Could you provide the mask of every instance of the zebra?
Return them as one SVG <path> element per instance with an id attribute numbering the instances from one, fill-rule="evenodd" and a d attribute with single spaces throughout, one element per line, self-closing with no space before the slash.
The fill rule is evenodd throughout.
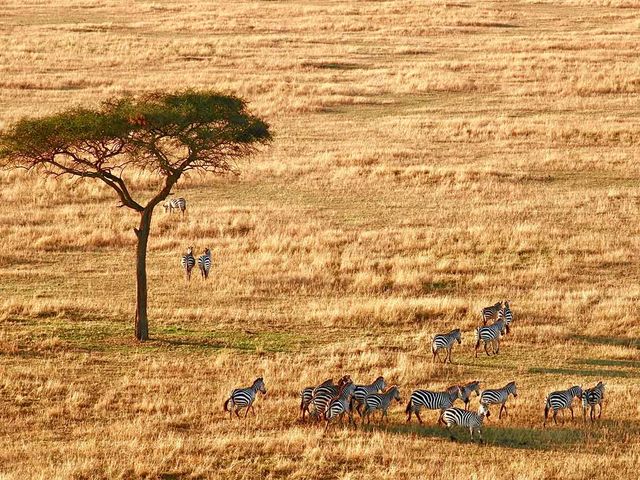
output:
<path id="1" fill-rule="evenodd" d="M 456 329 L 444 334 L 436 334 L 432 342 L 432 347 L 433 361 L 435 362 L 437 356 L 440 349 L 445 349 L 446 351 L 444 362 L 445 364 L 448 358 L 450 363 L 452 363 L 451 354 L 452 349 L 456 340 L 461 345 L 461 334 L 460 329 Z"/>
<path id="2" fill-rule="evenodd" d="M 185 276 L 187 281 L 190 281 L 192 269 L 194 268 L 196 262 L 193 253 L 193 247 L 189 247 L 186 254 L 181 257 L 181 263 L 182 267 L 185 271 Z"/>
<path id="3" fill-rule="evenodd" d="M 329 386 L 335 386 L 332 379 L 328 379 L 316 387 L 312 386 L 306 387 L 300 392 L 301 400 L 300 408 L 302 416 L 303 421 L 306 413 L 309 413 L 309 407 L 311 403 L 313 397 L 314 389 Z"/>
<path id="4" fill-rule="evenodd" d="M 228 411 L 232 419 L 232 409 L 239 419 L 239 412 L 242 408 L 246 408 L 245 417 L 246 418 L 250 409 L 252 410 L 255 416 L 255 411 L 253 405 L 256 395 L 258 391 L 266 395 L 267 391 L 262 377 L 258 377 L 249 388 L 234 389 L 231 394 L 231 395 L 224 403 L 224 412 Z"/>
<path id="5" fill-rule="evenodd" d="M 203 279 L 207 280 L 211 267 L 211 252 L 209 248 L 206 248 L 203 255 L 199 256 L 197 262 Z"/>
<path id="6" fill-rule="evenodd" d="M 423 423 L 420 415 L 420 411 L 423 407 L 432 410 L 440 410 L 440 414 L 438 418 L 438 423 L 441 423 L 442 417 L 442 413 L 446 409 L 452 407 L 455 400 L 460 397 L 460 387 L 454 386 L 442 392 L 435 392 L 427 390 L 415 390 L 411 395 L 405 411 L 408 416 L 406 422 L 410 421 L 413 412 L 421 424 Z"/>
<path id="7" fill-rule="evenodd" d="M 324 417 L 326 421 L 325 432 L 328 430 L 330 423 L 333 419 L 338 418 L 342 419 L 345 413 L 348 415 L 349 423 L 355 423 L 353 419 L 352 411 L 350 407 L 350 402 L 355 386 L 349 379 L 341 388 L 337 396 L 331 399 L 324 412 Z"/>
<path id="8" fill-rule="evenodd" d="M 594 419 L 595 406 L 599 405 L 600 409 L 597 418 L 600 419 L 602 412 L 602 405 L 604 397 L 605 384 L 600 380 L 597 385 L 594 387 L 583 391 L 581 397 L 582 397 L 583 411 L 583 419 L 586 423 L 586 412 L 588 407 L 590 407 L 590 418 L 593 423 Z"/>
<path id="9" fill-rule="evenodd" d="M 484 349 L 487 356 L 491 355 L 487 349 L 488 344 L 491 342 L 494 354 L 499 354 L 500 338 L 504 334 L 509 332 L 509 328 L 504 319 L 501 319 L 491 325 L 476 328 L 476 335 L 475 356 L 477 359 L 478 353 L 478 349 L 482 340 L 484 343 Z"/>
<path id="10" fill-rule="evenodd" d="M 503 308 L 499 311 L 498 318 L 498 320 L 504 319 L 505 323 L 507 327 L 511 327 L 510 326 L 513 320 L 513 315 L 509 305 L 509 301 L 505 300 Z M 508 334 L 509 330 L 507 330 Z"/>
<path id="11" fill-rule="evenodd" d="M 370 423 L 370 417 L 375 410 L 382 410 L 382 415 L 381 420 L 384 420 L 387 415 L 387 411 L 393 399 L 401 403 L 401 399 L 398 386 L 394 385 L 389 388 L 383 393 L 372 393 L 365 398 L 365 405 L 363 415 L 363 424 L 365 419 L 367 419 L 367 423 Z"/>
<path id="12" fill-rule="evenodd" d="M 351 398 L 351 409 L 355 409 L 362 418 L 362 408 L 364 405 L 365 399 L 368 395 L 384 390 L 386 386 L 385 380 L 381 375 L 368 385 L 356 385 L 353 394 Z"/>
<path id="13" fill-rule="evenodd" d="M 471 438 L 473 441 L 474 431 L 477 430 L 478 432 L 480 443 L 483 443 L 482 434 L 482 430 L 484 418 L 490 416 L 490 412 L 485 406 L 481 404 L 477 414 L 469 411 L 454 407 L 446 409 L 442 415 L 443 421 L 449 431 L 452 440 L 456 439 L 453 435 L 451 428 L 456 425 L 469 428 L 471 434 Z"/>
<path id="14" fill-rule="evenodd" d="M 574 412 L 572 407 L 573 399 L 576 398 L 581 398 L 582 394 L 582 388 L 579 386 L 572 386 L 568 390 L 560 391 L 555 391 L 549 394 L 547 397 L 545 406 L 543 426 L 546 426 L 548 415 L 550 410 L 553 410 L 553 419 L 555 424 L 557 425 L 557 420 L 556 418 L 558 411 L 563 411 L 567 408 L 571 411 L 572 419 L 574 419 Z M 564 412 L 563 414 L 563 424 L 564 422 Z"/>
<path id="15" fill-rule="evenodd" d="M 314 389 L 312 393 L 312 398 L 310 404 L 313 408 L 312 412 L 308 410 L 310 414 L 316 417 L 319 417 L 323 415 L 332 399 L 336 396 L 344 385 L 348 383 L 352 383 L 349 375 L 344 375 L 339 381 L 337 385 L 332 382 L 329 384 L 322 384 Z"/>
<path id="16" fill-rule="evenodd" d="M 180 198 L 172 199 L 164 203 L 163 206 L 164 210 L 171 213 L 175 210 L 177 211 L 181 211 L 183 217 L 186 210 L 186 200 L 181 197 Z"/>
<path id="17" fill-rule="evenodd" d="M 512 381 L 500 389 L 492 389 L 483 391 L 480 396 L 480 402 L 488 411 L 488 406 L 494 404 L 501 404 L 499 415 L 500 420 L 503 409 L 507 415 L 506 401 L 511 394 L 515 399 L 517 396 L 516 383 Z"/>
<path id="18" fill-rule="evenodd" d="M 474 391 L 476 393 L 476 397 L 480 395 L 480 381 L 474 381 L 468 383 L 464 385 L 459 386 L 461 394 L 460 395 L 460 399 L 464 402 L 465 406 L 465 410 L 468 410 L 468 407 L 471 401 L 471 395 Z"/>
<path id="19" fill-rule="evenodd" d="M 486 307 L 482 308 L 482 315 L 483 325 L 487 324 L 488 320 L 497 320 L 499 312 L 502 308 L 502 302 L 497 302 L 496 304 Z"/>

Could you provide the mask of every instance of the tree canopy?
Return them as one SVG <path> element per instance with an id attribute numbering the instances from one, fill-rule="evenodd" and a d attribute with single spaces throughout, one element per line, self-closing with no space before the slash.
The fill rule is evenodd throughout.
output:
<path id="1" fill-rule="evenodd" d="M 188 91 L 174 93 L 158 93 L 108 100 L 96 109 L 76 108 L 40 118 L 22 119 L 0 134 L 0 167 L 36 170 L 55 177 L 65 175 L 102 181 L 116 192 L 122 205 L 140 213 L 140 224 L 134 230 L 138 240 L 136 261 L 137 291 L 135 334 L 140 341 L 148 339 L 146 253 L 154 207 L 166 198 L 183 174 L 193 171 L 220 173 L 238 172 L 235 161 L 255 153 L 260 145 L 270 142 L 272 137 L 268 124 L 248 111 L 246 103 L 239 98 L 210 91 Z M 149 172 L 161 180 L 161 184 L 152 197 L 145 202 L 131 191 L 124 173 L 127 168 Z"/>

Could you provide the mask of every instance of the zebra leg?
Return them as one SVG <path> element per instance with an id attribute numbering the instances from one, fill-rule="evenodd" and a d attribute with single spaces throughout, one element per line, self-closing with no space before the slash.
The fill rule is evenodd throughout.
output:
<path id="1" fill-rule="evenodd" d="M 480 345 L 480 340 L 479 338 L 475 346 L 475 358 L 479 357 L 478 356 L 478 349 Z"/>
<path id="2" fill-rule="evenodd" d="M 595 419 L 595 405 L 592 405 L 590 411 L 590 416 L 592 423 Z"/>
<path id="3" fill-rule="evenodd" d="M 239 411 L 241 409 L 237 408 L 235 410 L 235 414 L 237 418 L 240 418 Z"/>
<path id="4" fill-rule="evenodd" d="M 488 356 L 492 355 L 489 353 L 487 348 L 488 344 L 486 341 L 484 344 L 484 350 L 487 356 Z"/>
<path id="5" fill-rule="evenodd" d="M 447 430 L 449 431 L 450 439 L 455 441 L 457 440 L 455 436 L 453 435 L 453 431 L 451 427 L 451 425 L 447 424 Z"/>
<path id="6" fill-rule="evenodd" d="M 420 416 L 418 411 L 414 412 L 419 421 L 420 424 L 423 424 L 423 422 Z"/>
<path id="7" fill-rule="evenodd" d="M 583 422 L 586 422 L 586 413 L 587 407 L 585 406 L 583 406 Z"/>
<path id="8" fill-rule="evenodd" d="M 244 418 L 247 418 L 249 412 L 251 408 L 251 405 L 250 405 L 246 407 Z"/>
<path id="9" fill-rule="evenodd" d="M 574 420 L 574 412 L 572 406 L 569 406 L 569 411 L 570 409 L 572 421 Z"/>
<path id="10" fill-rule="evenodd" d="M 602 411 L 602 403 L 600 403 L 598 404 L 600 408 L 599 409 L 598 419 L 602 418 L 601 417 Z"/>
<path id="11" fill-rule="evenodd" d="M 506 408 L 504 402 L 501 406 L 499 413 L 499 419 L 501 419 L 501 417 L 503 410 L 504 409 L 506 413 Z"/>
<path id="12" fill-rule="evenodd" d="M 256 415 L 255 412 L 255 410 L 253 404 L 251 406 L 251 410 L 254 416 Z"/>
<path id="13" fill-rule="evenodd" d="M 441 409 L 438 417 L 437 424 L 443 424 L 444 426 L 445 422 L 443 420 L 443 418 L 444 410 Z"/>

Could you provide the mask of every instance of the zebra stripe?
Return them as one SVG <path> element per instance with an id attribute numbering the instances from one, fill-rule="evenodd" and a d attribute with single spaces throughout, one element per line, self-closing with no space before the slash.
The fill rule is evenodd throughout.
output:
<path id="1" fill-rule="evenodd" d="M 488 344 L 492 344 L 494 354 L 498 354 L 500 345 L 500 337 L 510 330 L 509 329 L 504 320 L 499 320 L 491 325 L 476 328 L 476 335 L 475 356 L 477 359 L 478 349 L 480 346 L 481 341 L 484 342 L 484 349 L 487 356 L 491 355 L 487 349 Z"/>
<path id="2" fill-rule="evenodd" d="M 484 390 L 480 396 L 480 403 L 488 410 L 488 405 L 501 404 L 499 415 L 499 420 L 501 417 L 503 409 L 507 414 L 507 409 L 505 404 L 508 399 L 509 395 L 513 395 L 515 399 L 517 396 L 516 382 L 510 382 L 506 385 L 499 389 Z"/>
<path id="3" fill-rule="evenodd" d="M 486 325 L 489 320 L 497 320 L 499 312 L 502 308 L 502 302 L 497 302 L 496 304 L 486 307 L 482 308 L 482 315 L 483 325 Z"/>
<path id="4" fill-rule="evenodd" d="M 469 428 L 471 434 L 471 438 L 473 441 L 474 431 L 477 430 L 481 444 L 483 442 L 482 437 L 482 430 L 484 418 L 490 416 L 490 412 L 481 404 L 477 414 L 469 411 L 458 408 L 450 408 L 445 410 L 442 416 L 443 421 L 446 425 L 450 433 L 451 439 L 455 440 L 451 428 L 455 425 Z"/>
<path id="5" fill-rule="evenodd" d="M 332 399 L 336 396 L 344 385 L 348 383 L 352 383 L 349 376 L 345 375 L 340 380 L 336 386 L 333 382 L 329 383 L 325 382 L 314 389 L 311 402 L 313 409 L 309 413 L 317 418 L 323 415 Z"/>
<path id="6" fill-rule="evenodd" d="M 163 205 L 165 212 L 170 212 L 171 214 L 174 210 L 183 212 L 182 215 L 184 215 L 186 208 L 186 200 L 181 197 L 176 199 L 172 199 L 164 203 Z"/>
<path id="7" fill-rule="evenodd" d="M 507 333 L 509 333 L 509 328 L 508 328 L 511 324 L 513 320 L 513 315 L 509 305 L 509 301 L 505 301 L 504 303 L 504 307 L 500 310 L 498 316 L 498 320 L 499 320 L 503 319 L 507 328 Z"/>
<path id="8" fill-rule="evenodd" d="M 206 248 L 204 254 L 199 257 L 197 261 L 201 274 L 204 279 L 208 278 L 211 267 L 211 252 L 209 248 Z"/>
<path id="9" fill-rule="evenodd" d="M 471 395 L 474 391 L 476 393 L 476 397 L 480 395 L 480 381 L 474 381 L 468 383 L 464 385 L 459 386 L 461 394 L 460 395 L 460 399 L 464 402 L 465 406 L 465 410 L 468 410 L 468 406 L 471 400 Z"/>
<path id="10" fill-rule="evenodd" d="M 359 415 L 362 416 L 362 408 L 364 404 L 365 398 L 369 395 L 383 390 L 386 386 L 385 380 L 381 375 L 368 385 L 356 385 L 352 396 L 352 400 L 351 409 L 355 408 Z"/>
<path id="11" fill-rule="evenodd" d="M 331 400 L 324 413 L 324 417 L 326 421 L 325 433 L 328 429 L 331 421 L 336 418 L 342 419 L 345 414 L 347 414 L 349 418 L 349 423 L 354 422 L 352 412 L 350 407 L 351 399 L 355 386 L 350 380 L 349 382 L 343 385 L 338 395 Z"/>
<path id="12" fill-rule="evenodd" d="M 572 406 L 573 400 L 575 398 L 581 398 L 582 394 L 582 388 L 579 386 L 573 386 L 567 390 L 561 391 L 555 391 L 549 394 L 546 400 L 543 426 L 546 426 L 547 417 L 550 410 L 553 410 L 553 419 L 555 424 L 557 425 L 557 420 L 556 418 L 558 411 L 562 411 L 567 408 L 571 410 L 572 419 L 574 418 L 574 414 Z"/>
<path id="13" fill-rule="evenodd" d="M 262 376 L 254 381 L 251 387 L 236 389 L 233 390 L 229 398 L 224 402 L 224 411 L 228 411 L 231 419 L 234 412 L 238 418 L 239 416 L 239 411 L 243 408 L 247 408 L 244 417 L 246 418 L 250 409 L 255 413 L 253 405 L 257 392 L 259 391 L 264 394 L 267 394 L 264 382 Z"/>
<path id="14" fill-rule="evenodd" d="M 590 418 L 593 423 L 594 420 L 594 415 L 596 404 L 600 407 L 597 418 L 600 419 L 602 412 L 602 405 L 604 397 L 605 384 L 600 380 L 595 387 L 582 391 L 583 416 L 583 420 L 586 421 L 586 414 L 587 408 L 590 408 Z"/>
<path id="15" fill-rule="evenodd" d="M 365 403 L 363 415 L 363 424 L 366 417 L 368 423 L 370 423 L 370 417 L 375 410 L 382 410 L 382 415 L 381 420 L 383 420 L 387 417 L 387 413 L 390 403 L 394 400 L 401 402 L 400 394 L 398 387 L 394 385 L 385 392 L 383 393 L 375 393 L 368 395 L 365 399 Z"/>
<path id="16" fill-rule="evenodd" d="M 313 397 L 314 391 L 318 388 L 325 386 L 333 385 L 333 379 L 328 379 L 316 387 L 312 386 L 306 387 L 300 392 L 301 402 L 300 408 L 303 421 L 306 413 L 309 413 L 309 408 L 311 404 Z"/>
<path id="17" fill-rule="evenodd" d="M 415 390 L 411 395 L 405 411 L 408 415 L 407 422 L 410 421 L 412 413 L 414 413 L 421 424 L 423 423 L 420 414 L 421 409 L 425 408 L 433 410 L 442 410 L 438 418 L 438 423 L 441 423 L 442 412 L 446 409 L 452 407 L 455 400 L 460 397 L 460 387 L 454 386 L 443 392 L 436 392 L 425 390 Z"/>
<path id="18" fill-rule="evenodd" d="M 191 277 L 191 273 L 196 263 L 195 258 L 193 255 L 193 247 L 189 247 L 186 254 L 181 257 L 181 265 L 185 272 L 185 276 L 187 281 L 189 281 Z"/>
<path id="19" fill-rule="evenodd" d="M 456 340 L 461 345 L 461 334 L 460 329 L 456 329 L 444 334 L 437 334 L 434 338 L 432 342 L 432 346 L 433 362 L 438 355 L 438 351 L 442 349 L 446 349 L 446 353 L 444 363 L 446 363 L 447 359 L 452 363 L 451 354 L 452 348 Z"/>

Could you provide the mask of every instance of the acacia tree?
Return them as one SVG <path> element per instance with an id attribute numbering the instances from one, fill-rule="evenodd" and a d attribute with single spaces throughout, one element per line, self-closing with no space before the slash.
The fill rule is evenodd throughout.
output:
<path id="1" fill-rule="evenodd" d="M 170 94 L 158 93 L 105 101 L 99 109 L 76 108 L 41 118 L 20 120 L 0 134 L 0 166 L 7 168 L 24 168 L 54 177 L 66 175 L 101 181 L 116 192 L 122 206 L 140 213 L 139 227 L 133 229 L 137 238 L 136 272 L 137 284 L 135 335 L 141 341 L 148 339 L 146 258 L 147 246 L 154 207 L 167 198 L 180 178 L 189 172 L 237 173 L 236 159 L 254 154 L 259 146 L 271 141 L 271 134 L 267 123 L 248 112 L 246 103 L 237 97 L 219 94 L 212 91 L 190 91 Z M 149 198 L 142 199 L 143 192 L 134 192 L 124 173 L 129 171 L 148 172 L 158 179 L 158 187 Z"/>

